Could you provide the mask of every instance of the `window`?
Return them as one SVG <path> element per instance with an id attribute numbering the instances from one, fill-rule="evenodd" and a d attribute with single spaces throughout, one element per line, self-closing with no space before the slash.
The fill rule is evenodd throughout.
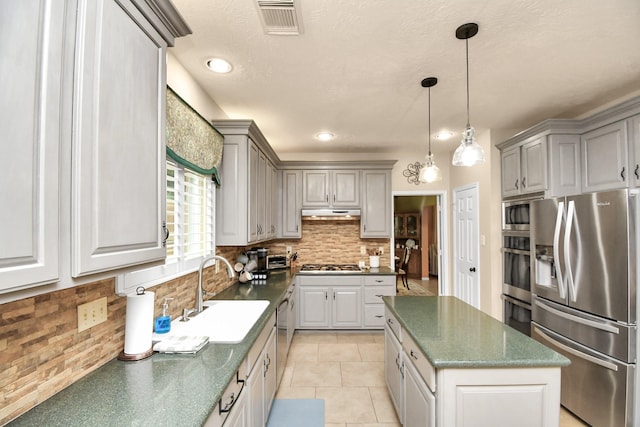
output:
<path id="1" fill-rule="evenodd" d="M 214 236 L 215 188 L 210 176 L 204 176 L 187 169 L 181 165 L 169 160 L 166 166 L 166 222 L 170 233 L 167 242 L 167 257 L 164 265 L 141 269 L 118 275 L 116 286 L 119 294 L 127 293 L 139 286 L 151 287 L 196 270 L 204 256 L 214 251 Z"/>

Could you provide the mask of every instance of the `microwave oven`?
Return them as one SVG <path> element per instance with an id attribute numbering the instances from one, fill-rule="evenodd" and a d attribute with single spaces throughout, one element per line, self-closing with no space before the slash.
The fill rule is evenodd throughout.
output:
<path id="1" fill-rule="evenodd" d="M 502 202 L 502 229 L 505 231 L 529 231 L 530 215 L 530 205 L 532 200 L 523 200 L 519 201 Z"/>
<path id="2" fill-rule="evenodd" d="M 288 268 L 290 264 L 289 263 L 289 258 L 285 255 L 272 255 L 267 257 L 267 269 L 281 269 Z"/>

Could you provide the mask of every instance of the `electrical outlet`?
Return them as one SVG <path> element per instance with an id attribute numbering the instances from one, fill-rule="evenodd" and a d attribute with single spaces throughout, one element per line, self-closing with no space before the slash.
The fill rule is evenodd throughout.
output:
<path id="1" fill-rule="evenodd" d="M 106 321 L 108 316 L 107 309 L 107 297 L 103 297 L 88 303 L 82 304 L 78 306 L 78 333 Z"/>
<path id="2" fill-rule="evenodd" d="M 220 264 L 217 259 L 216 261 L 215 259 L 215 273 L 219 273 L 220 269 Z"/>
<path id="3" fill-rule="evenodd" d="M 382 254 L 380 255 L 384 254 L 384 247 L 379 247 L 378 249 L 380 254 Z"/>
<path id="4" fill-rule="evenodd" d="M 361 254 L 365 254 L 367 253 L 366 248 L 366 246 L 362 245 L 360 247 L 360 252 Z"/>
<path id="5" fill-rule="evenodd" d="M 291 255 L 292 251 L 292 247 L 290 246 L 286 246 L 286 253 L 287 255 Z"/>

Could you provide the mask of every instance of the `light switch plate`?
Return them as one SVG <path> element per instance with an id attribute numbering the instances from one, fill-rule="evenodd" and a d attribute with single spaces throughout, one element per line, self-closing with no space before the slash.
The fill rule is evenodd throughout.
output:
<path id="1" fill-rule="evenodd" d="M 360 252 L 361 254 L 365 254 L 367 253 L 366 248 L 366 246 L 362 245 L 360 247 Z"/>
<path id="2" fill-rule="evenodd" d="M 107 309 L 107 297 L 102 297 L 91 302 L 79 305 L 78 308 L 78 333 L 106 321 L 108 316 Z"/>

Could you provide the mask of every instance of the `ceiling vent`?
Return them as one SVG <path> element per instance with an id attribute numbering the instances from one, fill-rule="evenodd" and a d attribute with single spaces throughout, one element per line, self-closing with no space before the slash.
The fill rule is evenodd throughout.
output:
<path id="1" fill-rule="evenodd" d="M 265 33 L 272 35 L 298 35 L 302 33 L 302 24 L 299 12 L 296 8 L 294 0 L 256 0 L 259 15 Z"/>

